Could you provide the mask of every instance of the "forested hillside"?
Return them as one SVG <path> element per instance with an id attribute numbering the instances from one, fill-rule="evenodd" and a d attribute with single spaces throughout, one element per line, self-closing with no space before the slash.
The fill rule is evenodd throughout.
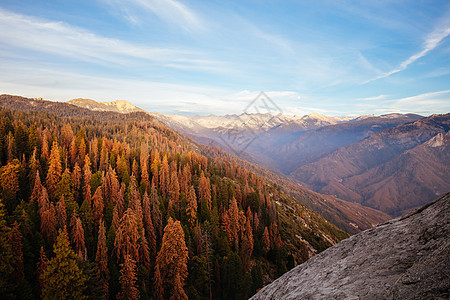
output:
<path id="1" fill-rule="evenodd" d="M 0 99 L 0 190 L 1 194 L 0 209 L 0 295 L 4 298 L 26 299 L 43 297 L 49 299 L 60 298 L 179 299 L 244 299 L 291 268 L 348 236 L 316 214 L 281 191 L 277 186 L 262 179 L 235 162 L 219 157 L 208 157 L 200 154 L 198 145 L 144 113 L 123 114 L 102 112 L 93 112 L 66 104 L 2 95 Z"/>

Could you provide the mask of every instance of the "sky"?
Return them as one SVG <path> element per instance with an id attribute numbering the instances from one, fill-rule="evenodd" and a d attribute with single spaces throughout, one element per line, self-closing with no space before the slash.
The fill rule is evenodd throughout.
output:
<path id="1" fill-rule="evenodd" d="M 11 94 L 63 102 L 75 98 L 85 98 L 101 101 L 126 100 L 148 111 L 189 115 L 228 114 L 241 114 L 262 91 L 283 113 L 301 115 L 315 112 L 335 116 L 399 113 L 415 113 L 426 115 L 450 112 L 450 1 L 400 0 L 355 1 L 339 0 L 295 1 L 255 0 L 251 1 L 123 0 L 32 1 L 0 0 L 0 94 Z"/>

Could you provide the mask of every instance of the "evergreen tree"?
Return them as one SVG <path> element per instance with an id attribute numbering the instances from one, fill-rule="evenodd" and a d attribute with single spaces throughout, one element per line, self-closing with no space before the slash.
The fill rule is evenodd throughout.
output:
<path id="1" fill-rule="evenodd" d="M 56 141 L 54 141 L 51 150 L 48 172 L 47 173 L 46 183 L 47 189 L 50 199 L 55 200 L 55 193 L 57 188 L 57 184 L 58 184 L 61 178 L 62 170 L 60 151 L 58 145 Z"/>
<path id="2" fill-rule="evenodd" d="M 174 221 L 169 217 L 168 223 L 164 230 L 164 234 L 161 248 L 158 254 L 156 262 L 160 270 L 164 288 L 165 290 L 165 295 L 170 295 L 171 297 L 178 296 L 185 300 L 183 287 L 188 274 L 187 268 L 188 256 L 188 250 L 185 243 L 185 237 L 184 232 L 179 221 Z"/>
<path id="3" fill-rule="evenodd" d="M 99 276 L 102 282 L 104 293 L 104 298 L 107 299 L 109 291 L 109 270 L 107 264 L 108 261 L 107 254 L 108 251 L 106 243 L 106 231 L 103 220 L 100 222 L 99 228 L 96 257 L 95 260 L 97 263 L 98 268 Z"/>
<path id="4" fill-rule="evenodd" d="M 118 259 L 127 255 L 129 255 L 133 260 L 138 261 L 139 259 L 139 244 L 140 234 L 138 228 L 138 224 L 136 215 L 132 209 L 128 208 L 120 221 L 120 223 L 116 233 L 114 244 Z"/>
<path id="5" fill-rule="evenodd" d="M 189 221 L 192 228 L 194 227 L 197 220 L 197 201 L 194 188 L 195 187 L 191 186 L 188 193 L 186 203 L 187 201 L 187 205 L 186 212 L 189 218 Z"/>
<path id="6" fill-rule="evenodd" d="M 132 259 L 130 255 L 125 255 L 124 262 L 121 266 L 122 268 L 120 272 L 121 273 L 120 280 L 121 288 L 121 292 L 117 295 L 117 299 L 129 300 L 132 299 L 139 299 L 140 297 L 139 291 L 136 284 L 137 279 L 136 270 L 136 262 Z"/>
<path id="7" fill-rule="evenodd" d="M 42 299 L 85 299 L 84 290 L 85 277 L 77 264 L 77 256 L 70 247 L 66 230 L 60 230 L 53 251 L 55 253 L 55 257 L 50 260 L 46 269 L 41 277 L 44 286 L 42 292 Z"/>

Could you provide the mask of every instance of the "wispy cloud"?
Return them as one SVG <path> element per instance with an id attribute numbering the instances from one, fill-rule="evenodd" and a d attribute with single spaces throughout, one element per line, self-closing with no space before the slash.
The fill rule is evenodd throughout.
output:
<path id="1" fill-rule="evenodd" d="M 381 99 L 376 102 L 367 101 L 356 104 L 357 110 L 354 112 L 361 113 L 371 112 L 384 113 L 394 112 L 405 113 L 416 113 L 424 115 L 427 115 L 435 113 L 450 112 L 450 90 L 443 90 L 441 91 L 437 91 L 419 94 L 412 96 L 393 99 Z"/>
<path id="2" fill-rule="evenodd" d="M 131 13 L 144 10 L 144 11 L 152 13 L 162 20 L 172 25 L 176 25 L 186 31 L 192 32 L 200 30 L 204 28 L 204 21 L 189 7 L 179 1 L 173 0 L 102 0 L 105 2 L 116 8 L 120 8 L 126 19 L 133 23 L 137 23 L 138 18 L 136 13 Z"/>
<path id="3" fill-rule="evenodd" d="M 376 77 L 363 83 L 368 83 L 376 80 L 388 77 L 404 70 L 411 64 L 423 57 L 436 48 L 446 37 L 450 35 L 450 17 L 446 17 L 443 22 L 436 27 L 431 33 L 429 33 L 422 44 L 422 50 L 414 54 L 405 60 L 396 68 L 388 72 L 381 74 Z"/>
<path id="4" fill-rule="evenodd" d="M 388 96 L 389 95 L 382 94 L 381 95 L 368 97 L 363 98 L 359 98 L 355 100 L 366 101 L 373 101 L 386 99 Z"/>
<path id="5" fill-rule="evenodd" d="M 220 62 L 201 59 L 200 54 L 192 51 L 153 47 L 130 43 L 122 40 L 100 36 L 87 30 L 61 22 L 55 22 L 11 12 L 0 8 L 0 27 L 6 30 L 0 30 L 0 45 L 7 45 L 3 49 L 12 47 L 37 51 L 54 55 L 54 54 L 95 63 L 105 63 L 128 64 L 139 61 L 140 65 L 144 62 L 169 66 L 180 66 L 184 68 L 199 69 L 219 69 L 223 68 Z"/>

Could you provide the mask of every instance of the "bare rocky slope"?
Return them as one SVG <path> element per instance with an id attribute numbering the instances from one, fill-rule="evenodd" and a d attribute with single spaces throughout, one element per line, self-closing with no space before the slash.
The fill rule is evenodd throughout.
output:
<path id="1" fill-rule="evenodd" d="M 252 299 L 409 299 L 450 299 L 450 193 L 447 194 L 410 214 L 393 220 L 353 236 L 339 243 L 293 269 L 258 292 Z"/>

